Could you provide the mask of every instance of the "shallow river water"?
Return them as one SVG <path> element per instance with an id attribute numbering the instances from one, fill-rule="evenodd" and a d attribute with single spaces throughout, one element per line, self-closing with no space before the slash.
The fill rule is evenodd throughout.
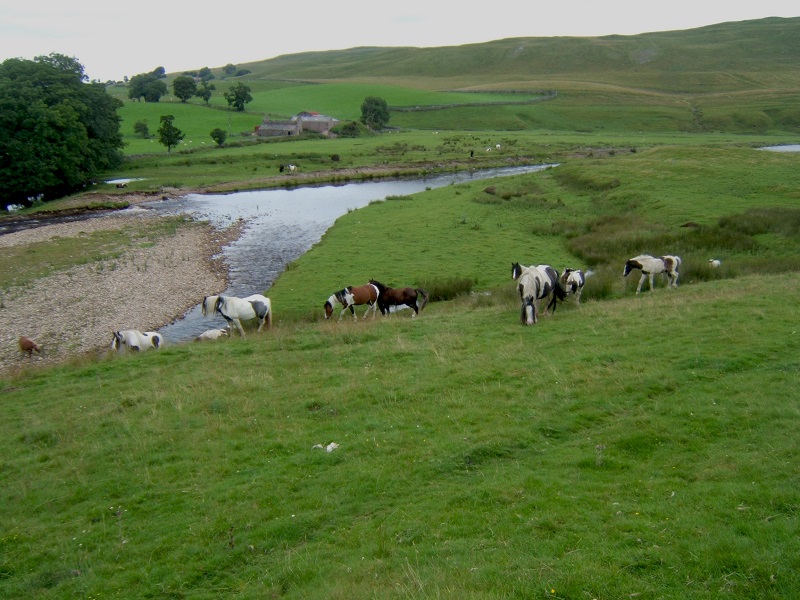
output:
<path id="1" fill-rule="evenodd" d="M 184 197 L 142 204 L 131 210 L 153 210 L 165 215 L 186 214 L 198 220 L 206 220 L 215 226 L 226 227 L 240 219 L 247 223 L 239 239 L 222 250 L 229 268 L 229 287 L 223 294 L 242 297 L 267 290 L 289 263 L 298 258 L 313 246 L 341 215 L 387 197 L 407 195 L 456 183 L 541 171 L 553 165 L 536 165 L 453 173 L 418 179 L 398 179 L 373 182 L 251 191 L 217 195 L 190 194 Z M 206 329 L 226 326 L 221 316 L 202 317 L 199 304 L 178 320 L 160 330 L 168 341 L 179 342 L 194 338 Z"/>

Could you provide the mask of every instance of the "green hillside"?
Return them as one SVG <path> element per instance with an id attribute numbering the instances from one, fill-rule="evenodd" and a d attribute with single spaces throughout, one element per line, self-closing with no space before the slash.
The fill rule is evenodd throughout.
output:
<path id="1" fill-rule="evenodd" d="M 247 76 L 222 80 L 211 103 L 125 103 L 122 113 L 129 158 L 111 177 L 136 177 L 126 190 L 172 196 L 193 188 L 219 191 L 504 164 L 558 162 L 558 166 L 532 174 L 452 185 L 378 202 L 346 214 L 268 290 L 276 315 L 273 329 L 212 343 L 175 344 L 142 354 L 76 356 L 63 365 L 40 368 L 23 357 L 17 370 L 0 378 L 0 598 L 297 599 L 569 599 L 781 600 L 800 597 L 800 466 L 797 446 L 800 358 L 800 172 L 797 153 L 764 152 L 758 147 L 800 138 L 800 19 L 767 19 L 691 30 L 625 37 L 516 39 L 452 48 L 366 48 L 286 56 L 248 65 Z M 255 141 L 241 134 L 223 148 L 198 147 L 213 125 L 246 133 L 265 116 L 312 110 L 355 119 L 362 97 L 384 95 L 393 107 L 390 132 L 358 137 Z M 3 289 L 23 293 L 36 268 L 49 273 L 87 263 L 102 273 L 110 252 L 124 252 L 136 232 L 96 232 L 53 243 L 64 251 L 53 257 L 38 245 L 0 250 L 8 275 Z M 579 306 L 570 299 L 530 328 L 520 324 L 520 302 L 509 273 L 513 261 L 592 270 Z M 333 291 L 371 279 L 438 292 L 416 319 L 407 311 L 372 320 L 322 320 L 322 304 Z M 625 259 L 641 253 L 681 255 L 679 287 L 635 294 L 638 274 L 622 278 Z M 132 122 L 172 112 L 190 137 L 172 154 L 132 135 Z M 236 80 L 252 85 L 254 100 L 242 114 L 229 111 L 219 93 Z M 284 161 L 300 165 L 297 175 L 278 173 Z M 543 89 L 557 94 L 531 101 Z"/>
<path id="2" fill-rule="evenodd" d="M 428 48 L 355 48 L 346 50 L 293 54 L 240 66 L 251 70 L 254 78 L 316 80 L 403 79 L 439 89 L 519 83 L 570 80 L 621 85 L 673 92 L 708 92 L 776 86 L 781 79 L 785 85 L 797 87 L 800 52 L 800 22 L 799 18 L 775 18 L 715 25 L 691 30 L 641 34 L 633 36 L 519 38 L 452 47 Z"/>

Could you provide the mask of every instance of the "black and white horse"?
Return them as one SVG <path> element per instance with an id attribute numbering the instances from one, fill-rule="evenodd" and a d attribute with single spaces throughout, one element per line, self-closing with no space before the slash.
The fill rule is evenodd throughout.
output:
<path id="1" fill-rule="evenodd" d="M 574 294 L 576 304 L 580 304 L 580 299 L 583 288 L 585 284 L 586 274 L 580 269 L 565 268 L 559 278 L 559 285 L 564 292 L 566 298 Z"/>
<path id="2" fill-rule="evenodd" d="M 676 288 L 679 275 L 678 270 L 681 264 L 681 257 L 668 255 L 658 257 L 654 257 L 649 255 L 640 255 L 627 260 L 624 267 L 623 276 L 626 277 L 631 272 L 638 269 L 642 272 L 635 294 L 639 294 L 645 279 L 649 278 L 650 289 L 652 292 L 654 285 L 654 275 L 661 273 L 665 273 L 668 278 L 668 288 Z"/>
<path id="3" fill-rule="evenodd" d="M 133 351 L 143 351 L 152 348 L 159 349 L 163 346 L 164 342 L 162 335 L 156 332 L 142 332 L 138 330 L 123 330 L 112 332 L 111 350 L 122 351 L 126 349 Z"/>
<path id="4" fill-rule="evenodd" d="M 244 331 L 241 324 L 241 320 L 252 320 L 256 318 L 259 322 L 258 331 L 260 332 L 265 324 L 270 328 L 272 324 L 272 315 L 271 300 L 260 294 L 254 294 L 244 298 L 229 296 L 206 296 L 201 304 L 202 316 L 207 316 L 215 312 L 224 317 L 229 326 L 234 324 L 244 338 Z"/>
<path id="5" fill-rule="evenodd" d="M 539 265 L 527 267 L 523 266 L 518 263 L 512 263 L 512 278 L 517 281 L 517 289 L 522 304 L 520 317 L 523 324 L 534 325 L 538 320 L 540 301 L 544 300 L 545 314 L 550 306 L 554 306 L 556 299 L 563 300 L 566 296 L 564 292 L 558 285 L 559 275 L 555 269 L 548 265 Z"/>

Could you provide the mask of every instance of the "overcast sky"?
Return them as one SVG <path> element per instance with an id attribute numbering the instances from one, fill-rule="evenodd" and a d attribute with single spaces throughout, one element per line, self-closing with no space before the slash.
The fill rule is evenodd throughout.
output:
<path id="1" fill-rule="evenodd" d="M 344 49 L 360 46 L 400 46 L 433 47 L 478 43 L 512 37 L 595 36 L 689 29 L 718 23 L 774 17 L 800 17 L 798 0 L 760 0 L 716 2 L 677 0 L 660 3 L 637 0 L 574 0 L 570 2 L 527 2 L 523 0 L 492 0 L 477 5 L 436 0 L 405 0 L 393 2 L 353 0 L 252 3 L 248 0 L 215 3 L 142 0 L 123 2 L 89 0 L 55 1 L 0 0 L 0 61 L 14 57 L 29 59 L 55 52 L 79 59 L 90 79 L 119 80 L 163 66 L 168 73 L 243 63 L 307 51 Z"/>

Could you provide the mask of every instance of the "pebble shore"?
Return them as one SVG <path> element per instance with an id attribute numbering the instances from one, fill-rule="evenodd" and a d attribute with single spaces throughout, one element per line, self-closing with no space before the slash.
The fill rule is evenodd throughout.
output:
<path id="1" fill-rule="evenodd" d="M 84 354 L 107 352 L 113 330 L 125 329 L 154 330 L 172 322 L 201 301 L 204 296 L 221 292 L 227 287 L 227 267 L 218 256 L 223 247 L 238 237 L 240 229 L 235 226 L 223 231 L 216 230 L 209 225 L 195 223 L 180 227 L 176 234 L 160 237 L 153 246 L 130 248 L 110 266 L 96 263 L 79 265 L 26 285 L 0 291 L 0 375 L 7 375 L 29 366 L 58 363 Z M 90 219 L 49 225 L 0 235 L 0 247 L 4 247 L 42 242 L 57 236 L 68 237 L 83 235 L 96 231 L 122 229 L 135 224 L 135 220 L 156 218 L 143 211 L 130 213 L 126 211 Z M 19 352 L 18 339 L 24 334 L 42 346 L 43 354 L 29 358 Z"/>

